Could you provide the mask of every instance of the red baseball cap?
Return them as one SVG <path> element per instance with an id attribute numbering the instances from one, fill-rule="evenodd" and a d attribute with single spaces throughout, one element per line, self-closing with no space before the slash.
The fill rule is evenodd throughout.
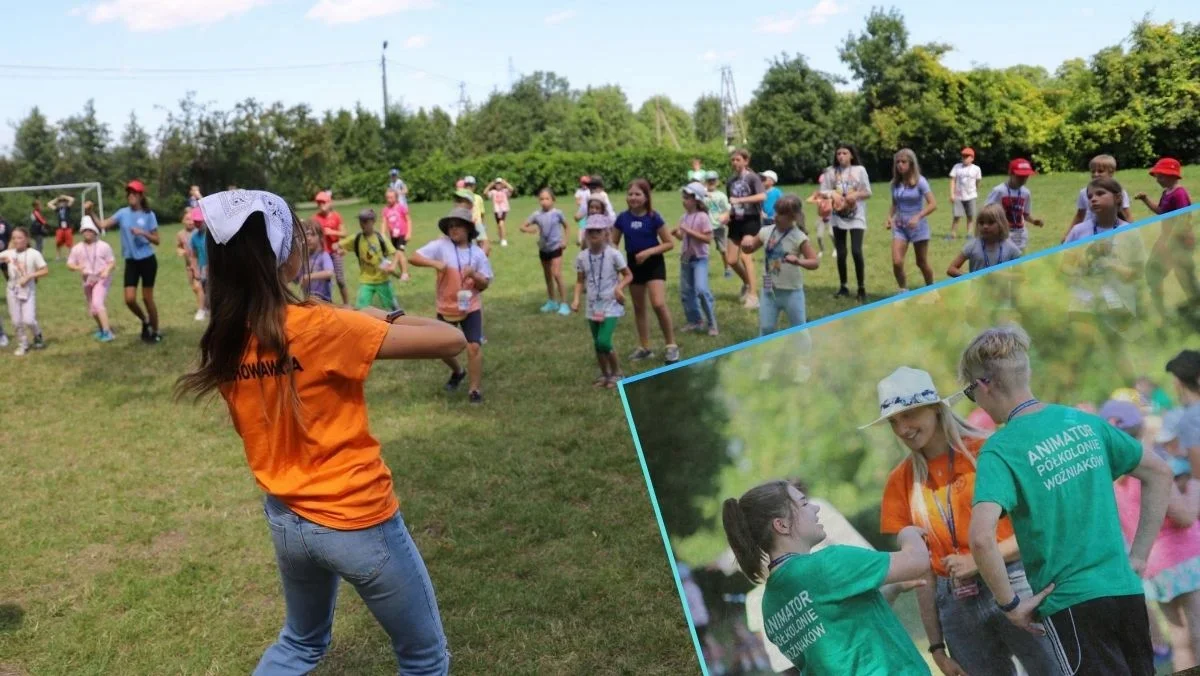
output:
<path id="1" fill-rule="evenodd" d="M 1149 173 L 1152 176 L 1160 175 L 1169 177 L 1182 178 L 1181 168 L 1181 164 L 1177 159 L 1165 157 L 1158 160 Z"/>
<path id="2" fill-rule="evenodd" d="M 969 147 L 964 147 L 961 152 L 961 156 L 969 156 L 974 157 L 975 153 L 973 149 Z"/>
<path id="3" fill-rule="evenodd" d="M 590 180 L 589 176 L 584 175 L 580 177 L 580 185 L 584 185 L 588 184 Z"/>
<path id="4" fill-rule="evenodd" d="M 1022 158 L 1012 159 L 1009 165 L 1009 174 L 1019 176 L 1031 176 L 1037 173 L 1033 168 L 1031 164 L 1028 160 Z"/>
<path id="5" fill-rule="evenodd" d="M 128 182 L 126 188 L 127 191 L 135 192 L 141 194 L 145 194 L 145 189 L 144 184 L 140 181 L 135 179 Z"/>
<path id="6" fill-rule="evenodd" d="M 326 191 L 322 191 L 317 193 L 313 201 L 318 204 L 327 203 L 331 202 L 331 195 Z"/>

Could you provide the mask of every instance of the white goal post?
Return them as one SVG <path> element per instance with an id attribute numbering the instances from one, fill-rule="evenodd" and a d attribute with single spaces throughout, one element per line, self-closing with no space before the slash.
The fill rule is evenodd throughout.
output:
<path id="1" fill-rule="evenodd" d="M 0 193 L 27 192 L 64 192 L 72 190 L 79 190 L 79 202 L 80 206 L 87 199 L 87 195 L 94 191 L 96 195 L 97 214 L 102 222 L 105 217 L 103 199 L 102 184 L 98 182 L 83 182 L 79 183 L 71 183 L 47 185 L 0 187 Z M 56 222 L 52 225 L 57 228 L 58 223 Z"/>

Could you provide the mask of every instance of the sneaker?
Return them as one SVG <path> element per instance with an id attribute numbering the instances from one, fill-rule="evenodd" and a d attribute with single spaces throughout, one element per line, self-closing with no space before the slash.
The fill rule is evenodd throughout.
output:
<path id="1" fill-rule="evenodd" d="M 0 347 L 7 347 L 9 344 L 9 337 L 5 334 L 0 334 Z"/>
<path id="2" fill-rule="evenodd" d="M 836 259 L 838 256 L 836 250 L 831 253 L 832 257 Z"/>
<path id="3" fill-rule="evenodd" d="M 558 303 L 552 300 L 549 300 L 538 310 L 542 313 L 547 313 L 554 312 L 558 310 Z"/>
<path id="4" fill-rule="evenodd" d="M 144 342 L 149 342 L 151 335 L 151 329 L 149 323 L 143 323 L 141 333 L 141 340 Z"/>
<path id="5" fill-rule="evenodd" d="M 653 356 L 653 351 L 647 348 L 639 347 L 630 354 L 628 358 L 631 361 L 640 361 L 645 360 Z"/>
<path id="6" fill-rule="evenodd" d="M 19 345 L 14 352 L 14 356 L 24 356 L 28 351 L 26 345 Z"/>
<path id="7" fill-rule="evenodd" d="M 680 358 L 680 352 L 678 346 L 673 345 L 666 346 L 664 362 L 667 364 L 672 364 L 678 362 Z"/>
<path id="8" fill-rule="evenodd" d="M 411 280 L 409 273 L 403 273 L 400 277 L 400 281 L 403 282 L 407 282 Z"/>
<path id="9" fill-rule="evenodd" d="M 747 309 L 752 309 L 750 310 L 758 309 L 760 304 L 758 296 L 747 295 L 744 305 Z"/>
<path id="10" fill-rule="evenodd" d="M 861 288 L 857 290 L 857 299 L 860 304 L 864 304 L 867 302 L 867 298 L 866 294 L 865 289 Z"/>
<path id="11" fill-rule="evenodd" d="M 460 384 L 465 378 L 467 374 L 466 370 L 464 369 L 456 373 L 451 375 L 445 386 L 446 391 L 451 392 L 456 391 Z"/>
<path id="12" fill-rule="evenodd" d="M 710 326 L 707 331 L 707 335 L 711 337 L 715 337 L 719 336 L 719 329 L 715 326 Z"/>
<path id="13" fill-rule="evenodd" d="M 42 350 L 46 348 L 46 344 L 42 335 L 41 334 L 37 334 L 34 339 L 33 346 L 32 346 L 34 350 Z"/>
<path id="14" fill-rule="evenodd" d="M 204 310 L 198 310 L 194 316 L 194 321 L 205 321 L 207 317 Z"/>
<path id="15" fill-rule="evenodd" d="M 101 342 L 105 343 L 113 341 L 115 338 L 115 336 L 111 330 L 106 332 L 101 332 L 97 339 Z"/>
<path id="16" fill-rule="evenodd" d="M 469 402 L 472 404 L 481 404 L 483 401 L 483 395 L 478 390 L 474 390 L 469 393 Z"/>
<path id="17" fill-rule="evenodd" d="M 698 323 L 688 323 L 679 329 L 683 332 L 688 333 L 700 331 L 704 330 L 704 326 Z"/>
<path id="18" fill-rule="evenodd" d="M 847 297 L 850 295 L 847 287 L 841 286 L 837 292 L 836 291 L 835 297 Z"/>
<path id="19" fill-rule="evenodd" d="M 163 335 L 158 332 L 152 332 L 147 342 L 151 344 L 157 344 L 163 342 Z"/>
<path id="20" fill-rule="evenodd" d="M 558 314 L 562 316 L 567 316 L 571 314 L 570 306 L 565 303 L 563 303 L 558 306 Z"/>
<path id="21" fill-rule="evenodd" d="M 501 246 L 503 247 L 507 247 L 508 245 L 507 240 L 503 240 L 502 238 L 501 242 Z"/>
<path id="22" fill-rule="evenodd" d="M 733 276 L 733 272 L 730 268 L 726 268 L 724 271 L 723 277 L 727 279 L 732 277 Z"/>
<path id="23" fill-rule="evenodd" d="M 818 259 L 819 259 L 823 258 L 824 254 L 824 252 L 823 251 L 819 251 L 818 254 Z"/>

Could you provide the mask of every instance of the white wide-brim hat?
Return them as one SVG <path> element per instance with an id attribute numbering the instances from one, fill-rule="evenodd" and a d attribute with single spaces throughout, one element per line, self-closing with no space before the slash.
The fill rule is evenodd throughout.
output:
<path id="1" fill-rule="evenodd" d="M 901 367 L 878 383 L 877 390 L 879 402 L 880 416 L 871 422 L 858 428 L 862 430 L 885 421 L 893 416 L 908 410 L 941 403 L 952 404 L 962 396 L 961 391 L 944 399 L 940 396 L 930 374 L 925 371 L 908 367 Z"/>

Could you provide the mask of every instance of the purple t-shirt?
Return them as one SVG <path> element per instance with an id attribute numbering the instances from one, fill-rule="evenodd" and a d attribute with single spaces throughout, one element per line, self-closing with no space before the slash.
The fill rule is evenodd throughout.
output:
<path id="1" fill-rule="evenodd" d="M 709 244 L 691 237 L 685 233 L 681 233 L 683 237 L 681 251 L 681 260 L 685 262 L 702 258 L 706 259 L 709 255 Z M 706 211 L 698 211 L 690 214 L 685 214 L 681 217 L 680 224 L 698 233 L 712 233 L 712 223 Z"/>
<path id="2" fill-rule="evenodd" d="M 1183 209 L 1191 205 L 1190 197 L 1185 188 L 1181 186 L 1176 186 L 1175 188 L 1163 192 L 1158 204 L 1158 210 L 1160 214 L 1163 214 Z"/>
<path id="3" fill-rule="evenodd" d="M 307 292 L 310 296 L 317 297 L 328 302 L 332 302 L 332 279 L 312 280 L 308 283 Z M 310 256 L 308 273 L 313 274 L 320 272 L 333 270 L 333 264 L 329 253 L 321 250 Z"/>

